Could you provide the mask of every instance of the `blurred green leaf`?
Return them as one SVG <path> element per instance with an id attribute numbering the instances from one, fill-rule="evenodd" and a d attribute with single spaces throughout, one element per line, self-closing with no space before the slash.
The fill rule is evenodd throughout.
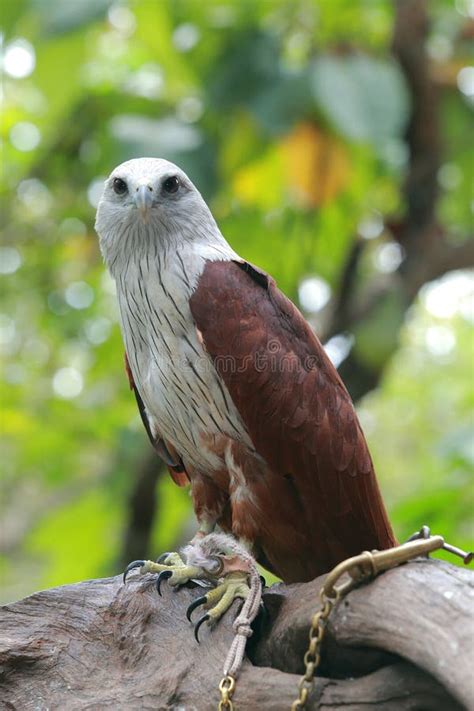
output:
<path id="1" fill-rule="evenodd" d="M 31 6 L 37 13 L 40 22 L 41 32 L 43 36 L 48 36 L 66 33 L 84 26 L 95 20 L 104 16 L 107 9 L 112 4 L 113 0 L 81 0 L 77 1 L 65 0 L 31 0 Z"/>
<path id="2" fill-rule="evenodd" d="M 351 140 L 371 143 L 380 150 L 386 141 L 402 135 L 408 117 L 408 97 L 400 71 L 393 62 L 373 58 L 361 55 L 349 56 L 322 56 L 314 62 L 312 78 L 313 95 L 316 102 L 335 129 Z"/>

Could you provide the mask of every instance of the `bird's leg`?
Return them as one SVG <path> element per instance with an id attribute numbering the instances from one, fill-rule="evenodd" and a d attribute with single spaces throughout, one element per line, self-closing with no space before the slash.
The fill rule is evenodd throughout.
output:
<path id="1" fill-rule="evenodd" d="M 211 534 L 202 540 L 186 550 L 188 561 L 198 562 L 202 565 L 207 561 L 215 560 L 219 562 L 220 569 L 212 575 L 216 582 L 216 587 L 197 599 L 189 606 L 186 614 L 190 622 L 193 611 L 198 607 L 203 606 L 206 611 L 197 621 L 194 628 L 195 639 L 199 642 L 199 628 L 205 623 L 212 626 L 223 616 L 237 597 L 245 601 L 250 596 L 256 596 L 260 599 L 262 583 L 256 567 L 256 563 L 245 544 L 237 542 L 232 536 L 223 534 Z M 249 621 L 245 621 L 245 626 L 250 634 Z"/>
<path id="2" fill-rule="evenodd" d="M 220 569 L 220 565 L 218 561 L 214 560 L 207 561 L 205 569 L 198 565 L 188 564 L 187 560 L 184 560 L 181 554 L 177 552 L 165 552 L 156 561 L 146 560 L 140 560 L 132 561 L 126 568 L 123 575 L 123 579 L 125 584 L 128 574 L 134 569 L 139 569 L 140 574 L 153 573 L 157 573 L 158 577 L 156 583 L 157 591 L 161 596 L 161 585 L 164 580 L 168 580 L 169 584 L 175 587 L 179 587 L 185 584 L 191 580 L 209 580 L 209 576 Z M 201 521 L 199 529 L 185 550 L 191 549 L 196 543 L 200 541 L 211 532 L 215 527 L 215 522 L 207 521 Z"/>
<path id="3" fill-rule="evenodd" d="M 207 610 L 204 615 L 200 617 L 195 626 L 195 636 L 198 641 L 198 633 L 202 624 L 214 625 L 229 608 L 235 599 L 239 598 L 245 601 L 251 594 L 259 596 L 262 584 L 254 560 L 247 547 L 229 535 L 200 531 L 180 553 L 165 553 L 156 562 L 149 560 L 137 560 L 128 565 L 124 574 L 124 582 L 131 569 L 139 569 L 141 574 L 150 573 L 157 573 L 156 586 L 158 592 L 161 596 L 161 584 L 165 580 L 174 587 L 178 587 L 190 581 L 205 581 L 213 588 L 192 603 L 187 610 L 187 617 L 191 620 L 192 612 L 201 605 Z"/>

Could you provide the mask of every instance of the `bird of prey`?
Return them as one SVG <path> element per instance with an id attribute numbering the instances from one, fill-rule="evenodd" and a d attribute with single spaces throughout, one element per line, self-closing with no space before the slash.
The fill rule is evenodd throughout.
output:
<path id="1" fill-rule="evenodd" d="M 365 550 L 389 548 L 396 543 L 382 500 L 367 445 L 348 392 L 314 332 L 293 303 L 286 298 L 269 275 L 239 256 L 225 240 L 199 191 L 180 168 L 164 159 L 138 158 L 119 165 L 107 179 L 97 213 L 96 226 L 104 259 L 116 283 L 128 375 L 147 433 L 178 486 L 189 484 L 199 528 L 184 558 L 173 552 L 159 562 L 137 561 L 128 566 L 157 572 L 175 585 L 207 575 L 201 545 L 216 527 L 239 540 L 261 565 L 287 582 L 307 581 L 327 571 L 343 559 Z M 237 594 L 245 597 L 244 585 L 235 583 L 235 571 L 243 567 L 223 548 L 215 561 L 221 582 L 213 596 L 202 598 L 208 607 L 221 597 L 221 604 L 210 610 L 205 619 L 212 624 Z"/>

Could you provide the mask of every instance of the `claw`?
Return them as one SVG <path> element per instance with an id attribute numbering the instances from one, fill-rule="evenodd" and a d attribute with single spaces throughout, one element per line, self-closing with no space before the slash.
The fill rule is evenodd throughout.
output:
<path id="1" fill-rule="evenodd" d="M 186 616 L 189 621 L 192 622 L 191 617 L 193 611 L 199 606 L 204 604 L 208 601 L 207 600 L 206 596 L 201 596 L 192 602 L 188 607 L 186 612 Z"/>
<path id="2" fill-rule="evenodd" d="M 140 568 L 145 565 L 145 561 L 143 560 L 135 560 L 128 564 L 123 574 L 123 583 L 125 584 L 127 577 L 128 573 L 133 569 L 138 568 Z"/>
<path id="3" fill-rule="evenodd" d="M 266 586 L 266 582 L 265 578 L 261 575 L 259 576 L 262 589 L 263 590 Z"/>
<path id="4" fill-rule="evenodd" d="M 200 643 L 199 638 L 199 629 L 203 623 L 209 620 L 210 616 L 207 612 L 204 616 L 199 619 L 195 626 L 194 631 L 194 635 L 197 642 Z"/>
<path id="5" fill-rule="evenodd" d="M 170 554 L 170 552 L 165 552 L 159 556 L 156 561 L 159 564 L 163 564 L 167 558 Z"/>
<path id="6" fill-rule="evenodd" d="M 161 584 L 163 580 L 167 580 L 168 579 L 173 575 L 173 571 L 171 570 L 165 570 L 160 572 L 156 581 L 156 585 L 157 591 L 160 596 L 162 595 L 161 590 Z"/>

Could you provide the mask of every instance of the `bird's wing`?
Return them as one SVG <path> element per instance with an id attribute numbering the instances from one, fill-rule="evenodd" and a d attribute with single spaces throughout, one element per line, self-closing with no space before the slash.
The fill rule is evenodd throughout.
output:
<path id="1" fill-rule="evenodd" d="M 184 486 L 189 483 L 189 479 L 182 461 L 179 455 L 174 449 L 171 444 L 166 442 L 158 433 L 153 433 L 145 406 L 136 386 L 133 377 L 129 364 L 127 355 L 125 352 L 125 368 L 131 390 L 134 392 L 137 404 L 142 421 L 151 443 L 158 454 L 167 466 L 171 476 L 175 483 L 180 486 Z"/>
<path id="2" fill-rule="evenodd" d="M 320 537 L 320 547 L 329 546 L 324 558 L 334 562 L 365 549 L 390 547 L 395 542 L 376 480 L 370 455 L 350 397 L 339 376 L 320 343 L 299 311 L 280 291 L 270 276 L 246 262 L 215 261 L 207 263 L 190 302 L 192 314 L 205 346 L 228 389 L 257 451 L 265 460 L 272 471 L 294 481 L 307 525 L 314 527 L 314 535 Z"/>

